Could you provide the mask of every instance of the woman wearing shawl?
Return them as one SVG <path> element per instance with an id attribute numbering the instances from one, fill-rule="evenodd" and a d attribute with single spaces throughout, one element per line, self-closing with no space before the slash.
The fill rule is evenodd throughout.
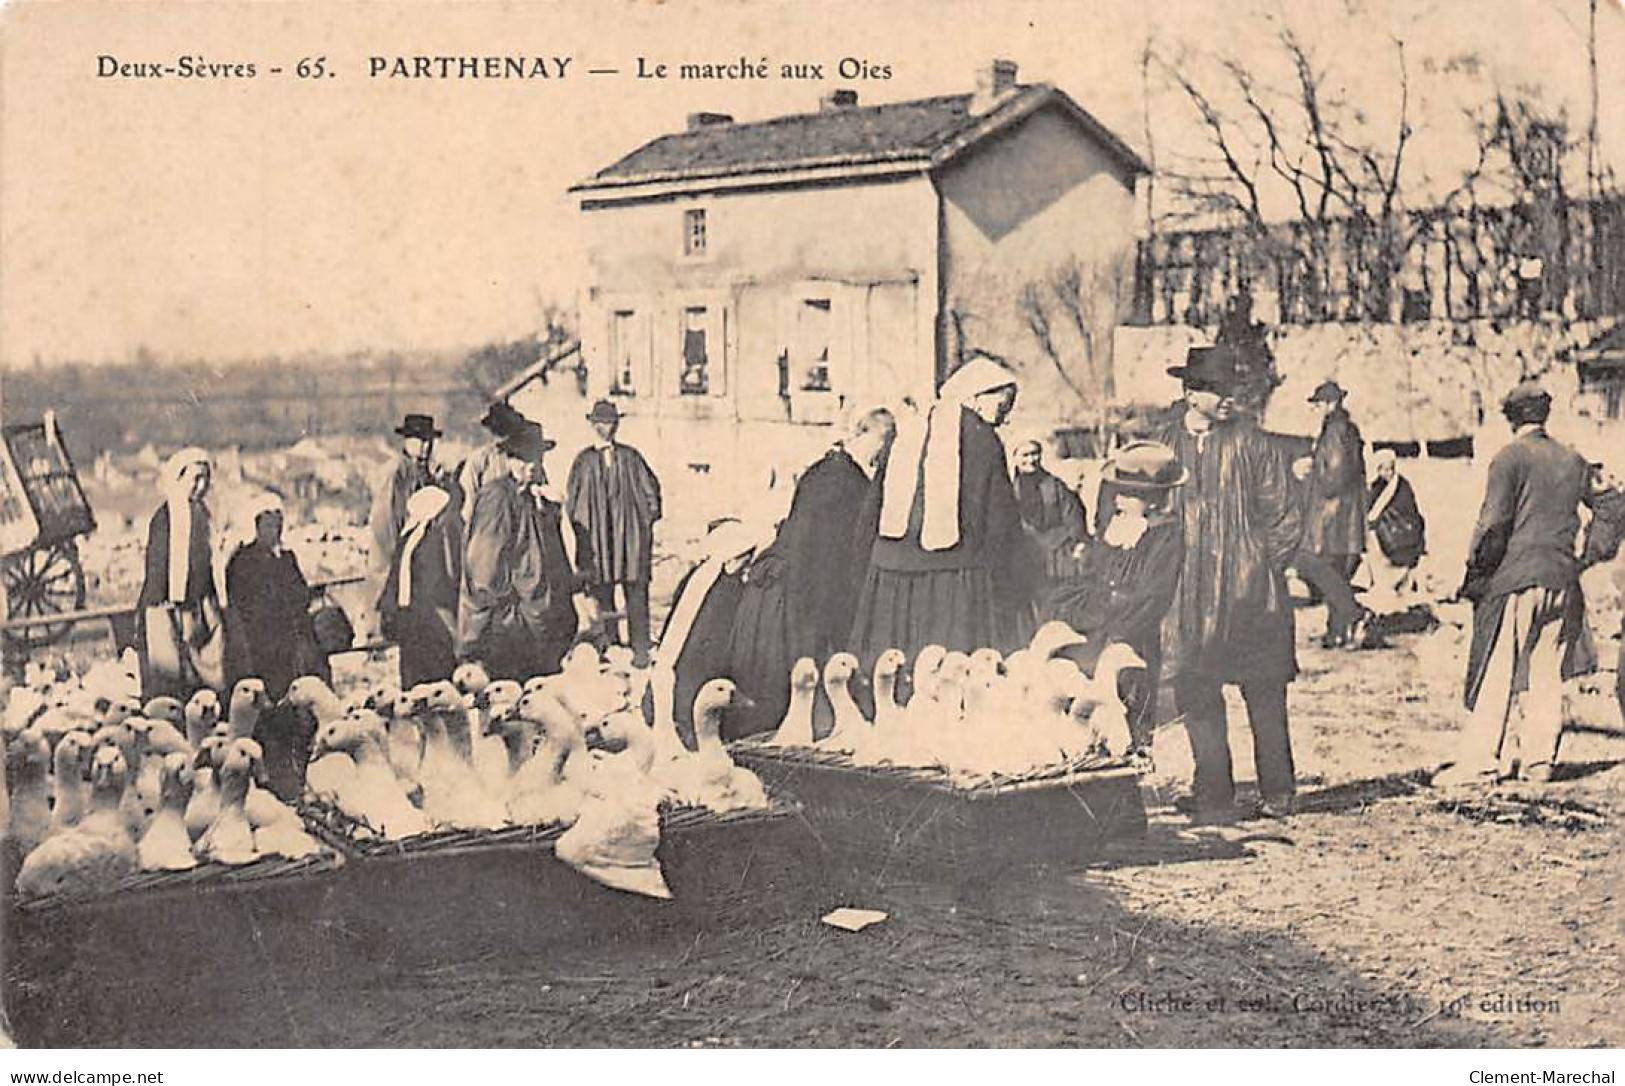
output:
<path id="1" fill-rule="evenodd" d="M 225 578 L 228 621 L 227 688 L 245 676 L 261 678 L 271 699 L 279 702 L 295 678 L 308 673 L 332 681 L 327 659 L 317 644 L 309 613 L 312 592 L 295 556 L 282 545 L 283 503 L 274 493 L 262 492 L 247 500 L 234 518 L 238 544 L 226 567 Z M 301 794 L 314 731 L 294 706 L 280 704 L 260 717 L 254 736 L 262 745 L 269 788 L 286 801 Z"/>
<path id="2" fill-rule="evenodd" d="M 673 596 L 673 604 L 652 657 L 647 708 L 658 720 L 668 710 L 685 740 L 692 743 L 692 703 L 701 686 L 715 677 L 733 678 L 730 655 L 736 616 L 745 587 L 745 569 L 763 540 L 735 518 L 712 521 L 705 543 L 705 557 L 679 581 Z M 723 724 L 723 739 L 730 740 L 759 729 L 757 722 L 740 712 L 728 713 Z M 788 684 L 788 668 L 780 680 Z"/>
<path id="3" fill-rule="evenodd" d="M 455 512 L 449 512 L 452 496 L 440 487 L 427 487 L 414 492 L 407 501 L 405 520 L 378 605 L 382 632 L 399 646 L 400 686 L 405 690 L 422 683 L 449 679 L 457 666 L 455 640 L 461 572 L 458 539 L 461 520 L 454 522 Z"/>
<path id="4" fill-rule="evenodd" d="M 1014 375 L 984 356 L 966 363 L 946 381 L 925 417 L 900 420 L 896 442 L 871 491 L 860 526 L 878 524 L 854 623 L 851 648 L 866 665 L 893 646 L 912 656 L 929 643 L 967 652 L 986 646 L 1008 653 L 1026 641 L 1033 625 L 1032 598 L 1040 566 L 1024 532 L 1003 446 L 995 432 L 1013 407 L 1017 393 Z"/>
<path id="5" fill-rule="evenodd" d="M 1425 521 L 1420 513 L 1411 484 L 1397 472 L 1397 455 L 1390 449 L 1379 449 L 1374 455 L 1375 476 L 1369 489 L 1367 523 L 1373 540 L 1365 549 L 1364 559 L 1372 584 L 1365 603 L 1377 614 L 1390 614 L 1405 610 L 1404 596 L 1413 588 L 1416 567 L 1425 549 Z"/>
<path id="6" fill-rule="evenodd" d="M 225 686 L 223 618 L 210 551 L 210 515 L 204 500 L 210 485 L 210 462 L 202 449 L 186 448 L 170 457 L 159 471 L 164 500 L 149 522 L 144 578 L 138 601 L 137 651 L 141 659 L 143 696 L 169 695 L 185 699 L 202 686 Z"/>

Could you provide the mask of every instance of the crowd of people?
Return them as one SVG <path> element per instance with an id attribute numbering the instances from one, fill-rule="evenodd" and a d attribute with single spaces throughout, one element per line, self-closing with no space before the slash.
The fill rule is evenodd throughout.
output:
<path id="1" fill-rule="evenodd" d="M 1289 811 L 1297 788 L 1286 691 L 1297 673 L 1291 573 L 1327 606 L 1326 647 L 1373 646 L 1373 623 L 1417 603 L 1416 569 L 1427 547 L 1425 518 L 1392 450 L 1376 449 L 1368 479 L 1365 442 L 1335 381 L 1314 390 L 1324 421 L 1308 456 L 1294 456 L 1258 423 L 1271 378 L 1245 346 L 1196 347 L 1174 368 L 1184 396 L 1163 427 L 1122 443 L 1103 465 L 1092 513 L 1078 488 L 1047 470 L 1038 442 L 1019 443 L 1009 458 L 999 433 L 1018 398 L 1017 376 L 990 356 L 967 360 L 923 409 L 863 411 L 798 479 L 787 513 L 771 526 L 724 518 L 709 525 L 703 558 L 680 580 L 658 641 L 650 635 L 654 526 L 663 518 L 661 483 L 639 450 L 621 442 L 616 404 L 599 400 L 587 415 L 597 439 L 573 457 L 563 489 L 551 486 L 544 459 L 555 446 L 540 424 L 497 402 L 481 421 L 491 439 L 451 471 L 435 462 L 436 421 L 409 414 L 398 429 L 401 453 L 375 491 L 371 525 L 383 586 L 377 605 L 382 635 L 398 646 L 401 687 L 448 678 L 461 661 L 478 660 L 492 677 L 521 680 L 555 672 L 576 640 L 621 641 L 686 733 L 695 692 L 712 677 L 729 676 L 754 705 L 729 717 L 725 739 L 777 727 L 789 701 L 789 675 L 797 660 L 853 653 L 864 673 L 888 650 L 1015 651 L 1041 623 L 1060 620 L 1083 636 L 1063 651 L 1086 668 L 1107 644 L 1126 643 L 1148 664 L 1123 690 L 1135 744 L 1145 749 L 1157 724 L 1178 717 L 1190 739 L 1195 776 L 1183 806 L 1194 820 L 1233 818 L 1236 800 L 1223 687 L 1238 688 L 1253 736 L 1262 812 Z M 1461 596 L 1476 604 L 1461 757 L 1440 781 L 1550 776 L 1561 724 L 1553 685 L 1589 666 L 1579 571 L 1614 554 L 1625 519 L 1586 461 L 1544 431 L 1550 396 L 1525 382 L 1502 405 L 1517 437 L 1494 461 Z M 164 464 L 164 500 L 151 518 L 138 636 L 146 692 L 178 694 L 256 674 L 276 700 L 298 674 L 326 674 L 326 654 L 310 618 L 312 591 L 281 542 L 282 508 L 270 494 L 241 511 L 244 531 L 221 576 L 212 575 L 208 457 L 188 448 Z M 267 745 L 267 763 L 299 764 L 304 744 L 293 734 Z M 1583 552 L 1576 553 L 1581 505 L 1594 509 Z M 1521 691 L 1527 711 L 1509 711 Z"/>

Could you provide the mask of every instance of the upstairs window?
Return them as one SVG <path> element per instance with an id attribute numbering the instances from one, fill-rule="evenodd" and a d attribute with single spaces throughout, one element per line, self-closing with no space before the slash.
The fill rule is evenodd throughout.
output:
<path id="1" fill-rule="evenodd" d="M 688 257 L 697 257 L 705 255 L 707 248 L 707 228 L 706 213 L 704 209 L 690 209 L 683 212 L 683 254 Z"/>

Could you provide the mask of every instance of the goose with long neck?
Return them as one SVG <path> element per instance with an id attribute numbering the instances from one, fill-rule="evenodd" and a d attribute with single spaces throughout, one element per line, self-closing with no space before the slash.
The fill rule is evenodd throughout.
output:
<path id="1" fill-rule="evenodd" d="M 160 762 L 159 809 L 141 837 L 137 847 L 139 864 L 143 870 L 156 871 L 188 870 L 198 865 L 184 821 L 185 811 L 192 792 L 192 775 L 191 758 L 183 752 L 170 752 L 155 760 Z"/>
<path id="2" fill-rule="evenodd" d="M 864 717 L 851 692 L 849 684 L 860 668 L 856 656 L 842 652 L 830 657 L 823 670 L 823 685 L 832 710 L 833 726 L 829 734 L 816 742 L 817 746 L 834 751 L 850 753 L 866 742 L 872 723 Z"/>
<path id="3" fill-rule="evenodd" d="M 890 648 L 881 653 L 875 663 L 872 680 L 875 699 L 874 725 L 867 731 L 858 733 L 858 741 L 853 745 L 852 758 L 856 765 L 876 765 L 887 739 L 904 727 L 905 710 L 898 700 L 900 676 L 908 660 L 901 650 Z"/>
<path id="4" fill-rule="evenodd" d="M 184 706 L 183 715 L 186 738 L 194 753 L 199 749 L 204 738 L 213 732 L 221 718 L 221 709 L 218 696 L 212 689 L 204 688 L 195 693 Z"/>
<path id="5" fill-rule="evenodd" d="M 58 741 L 53 756 L 52 798 L 50 832 L 54 834 L 77 825 L 89 809 L 90 790 L 86 775 L 89 768 L 92 751 L 89 734 L 81 731 L 69 731 Z"/>
<path id="6" fill-rule="evenodd" d="M 432 820 L 460 829 L 496 829 L 508 822 L 506 807 L 501 798 L 488 790 L 472 765 L 469 721 L 456 690 L 449 682 L 432 684 L 425 710 L 429 733 L 420 775 L 424 792 L 423 809 Z"/>
<path id="7" fill-rule="evenodd" d="M 1078 696 L 1074 719 L 1081 713 L 1087 718 L 1089 727 L 1106 753 L 1116 757 L 1126 755 L 1133 745 L 1127 709 L 1119 694 L 1119 678 L 1125 670 L 1146 668 L 1146 663 L 1133 648 L 1122 642 L 1112 642 L 1104 648 L 1097 659 L 1093 674 L 1089 676 Z"/>
<path id="8" fill-rule="evenodd" d="M 42 733 L 35 727 L 30 727 L 11 739 L 6 748 L 6 767 L 8 775 L 10 836 L 25 853 L 36 848 L 50 831 L 51 823 L 49 774 L 52 756 L 50 745 Z"/>
<path id="9" fill-rule="evenodd" d="M 252 776 L 252 757 L 247 745 L 252 740 L 228 740 L 223 749 L 222 759 L 216 770 L 219 795 L 219 810 L 214 820 L 194 845 L 194 851 L 202 860 L 236 866 L 249 863 L 257 858 L 253 829 L 246 814 L 246 803 Z"/>
<path id="10" fill-rule="evenodd" d="M 114 745 L 103 745 L 93 753 L 89 773 L 91 785 L 90 809 L 79 824 L 45 841 L 26 856 L 17 875 L 16 886 L 22 896 L 102 889 L 110 886 L 136 869 L 138 852 L 119 807 L 128 771 L 121 751 Z"/>
<path id="11" fill-rule="evenodd" d="M 713 679 L 700 688 L 693 706 L 697 750 L 678 764 L 678 770 L 669 780 L 672 793 L 679 802 L 720 812 L 766 808 L 768 803 L 764 788 L 755 774 L 734 763 L 721 737 L 722 724 L 727 711 L 749 709 L 752 703 L 730 679 Z"/>
<path id="12" fill-rule="evenodd" d="M 510 819 L 518 825 L 572 825 L 579 816 L 585 796 L 588 759 L 578 718 L 546 689 L 526 693 L 513 711 L 521 727 L 541 734 L 540 748 L 515 771 L 507 806 Z"/>
<path id="13" fill-rule="evenodd" d="M 230 739 L 251 739 L 264 712 L 271 707 L 264 682 L 257 678 L 245 678 L 238 681 L 233 688 L 227 708 L 227 734 Z"/>
<path id="14" fill-rule="evenodd" d="M 228 741 L 224 735 L 210 734 L 200 745 L 194 761 L 193 791 L 184 814 L 184 825 L 194 842 L 201 838 L 219 815 L 221 800 L 218 772 Z"/>
<path id="15" fill-rule="evenodd" d="M 773 745 L 810 747 L 814 744 L 813 716 L 819 677 L 817 662 L 807 656 L 797 660 L 792 668 L 789 679 L 790 698 L 786 712 L 772 739 Z"/>

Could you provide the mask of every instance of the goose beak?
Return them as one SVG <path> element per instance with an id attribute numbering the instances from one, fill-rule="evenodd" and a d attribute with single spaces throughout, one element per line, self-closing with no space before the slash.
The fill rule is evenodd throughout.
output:
<path id="1" fill-rule="evenodd" d="M 736 691 L 730 703 L 731 708 L 743 710 L 750 710 L 756 708 L 757 704 L 753 699 L 741 692 Z"/>

